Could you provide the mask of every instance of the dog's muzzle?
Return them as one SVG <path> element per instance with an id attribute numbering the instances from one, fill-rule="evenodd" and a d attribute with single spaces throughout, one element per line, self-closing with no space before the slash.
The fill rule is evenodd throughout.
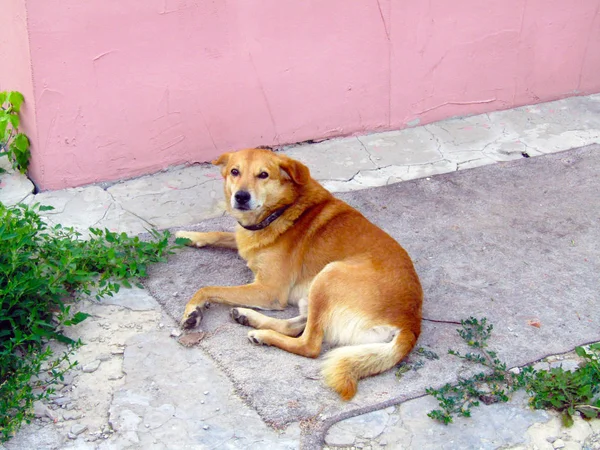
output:
<path id="1" fill-rule="evenodd" d="M 235 209 L 242 210 L 251 210 L 250 202 L 251 204 L 251 195 L 248 191 L 240 190 L 235 193 L 233 197 L 233 205 L 232 205 Z"/>

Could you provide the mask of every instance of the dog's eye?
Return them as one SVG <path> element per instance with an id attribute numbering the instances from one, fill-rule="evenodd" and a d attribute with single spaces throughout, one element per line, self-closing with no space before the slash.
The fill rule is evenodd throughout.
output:
<path id="1" fill-rule="evenodd" d="M 240 174 L 239 170 L 234 168 L 233 170 L 232 168 L 230 172 L 232 176 L 236 177 Z"/>
<path id="2" fill-rule="evenodd" d="M 263 179 L 264 179 L 268 178 L 269 174 L 268 173 L 263 171 L 264 172 L 259 173 L 258 178 Z"/>

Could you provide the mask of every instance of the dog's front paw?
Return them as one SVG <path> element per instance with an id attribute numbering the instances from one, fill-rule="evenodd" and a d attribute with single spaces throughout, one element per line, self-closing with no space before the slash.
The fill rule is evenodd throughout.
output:
<path id="1" fill-rule="evenodd" d="M 250 324 L 247 316 L 243 313 L 243 309 L 241 308 L 232 308 L 230 312 L 230 315 L 232 319 L 242 325 L 246 326 L 250 326 Z"/>
<path id="2" fill-rule="evenodd" d="M 263 336 L 264 332 L 260 330 L 253 330 L 248 333 L 248 338 L 251 343 L 258 345 L 269 345 L 264 341 Z"/>
<path id="3" fill-rule="evenodd" d="M 180 238 L 187 239 L 186 245 L 188 246 L 201 248 L 211 244 L 213 242 L 207 239 L 207 233 L 199 232 L 182 231 L 178 231 L 174 234 L 176 238 Z"/>
<path id="4" fill-rule="evenodd" d="M 197 327 L 200 323 L 203 317 L 203 315 L 200 306 L 195 308 L 188 311 L 187 308 L 181 320 L 181 327 L 184 329 L 189 329 Z"/>

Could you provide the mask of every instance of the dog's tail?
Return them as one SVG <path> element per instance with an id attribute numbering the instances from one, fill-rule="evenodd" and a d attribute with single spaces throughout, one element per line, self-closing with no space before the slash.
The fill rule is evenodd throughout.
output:
<path id="1" fill-rule="evenodd" d="M 340 347 L 328 352 L 322 367 L 322 373 L 326 383 L 340 395 L 343 400 L 351 400 L 356 393 L 359 379 L 380 373 L 391 368 L 399 362 L 409 353 L 416 343 L 417 337 L 411 330 L 403 330 L 391 341 L 387 343 L 364 344 Z"/>

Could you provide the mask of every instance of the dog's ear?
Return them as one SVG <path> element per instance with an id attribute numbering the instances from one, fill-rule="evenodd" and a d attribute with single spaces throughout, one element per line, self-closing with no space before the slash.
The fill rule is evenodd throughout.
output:
<path id="1" fill-rule="evenodd" d="M 214 165 L 219 166 L 223 166 L 227 164 L 229 159 L 231 155 L 231 153 L 225 153 L 219 156 L 219 157 L 211 162 Z"/>
<path id="2" fill-rule="evenodd" d="M 295 183 L 299 185 L 303 185 L 307 183 L 310 179 L 310 172 L 308 167 L 301 163 L 284 155 L 279 154 L 278 156 L 280 159 L 280 167 L 291 179 Z"/>
<path id="3" fill-rule="evenodd" d="M 216 159 L 211 162 L 213 165 L 220 166 L 221 168 L 221 172 L 223 177 L 225 177 L 226 173 L 226 167 L 228 162 L 231 155 L 231 153 L 225 153 L 221 155 Z"/>

